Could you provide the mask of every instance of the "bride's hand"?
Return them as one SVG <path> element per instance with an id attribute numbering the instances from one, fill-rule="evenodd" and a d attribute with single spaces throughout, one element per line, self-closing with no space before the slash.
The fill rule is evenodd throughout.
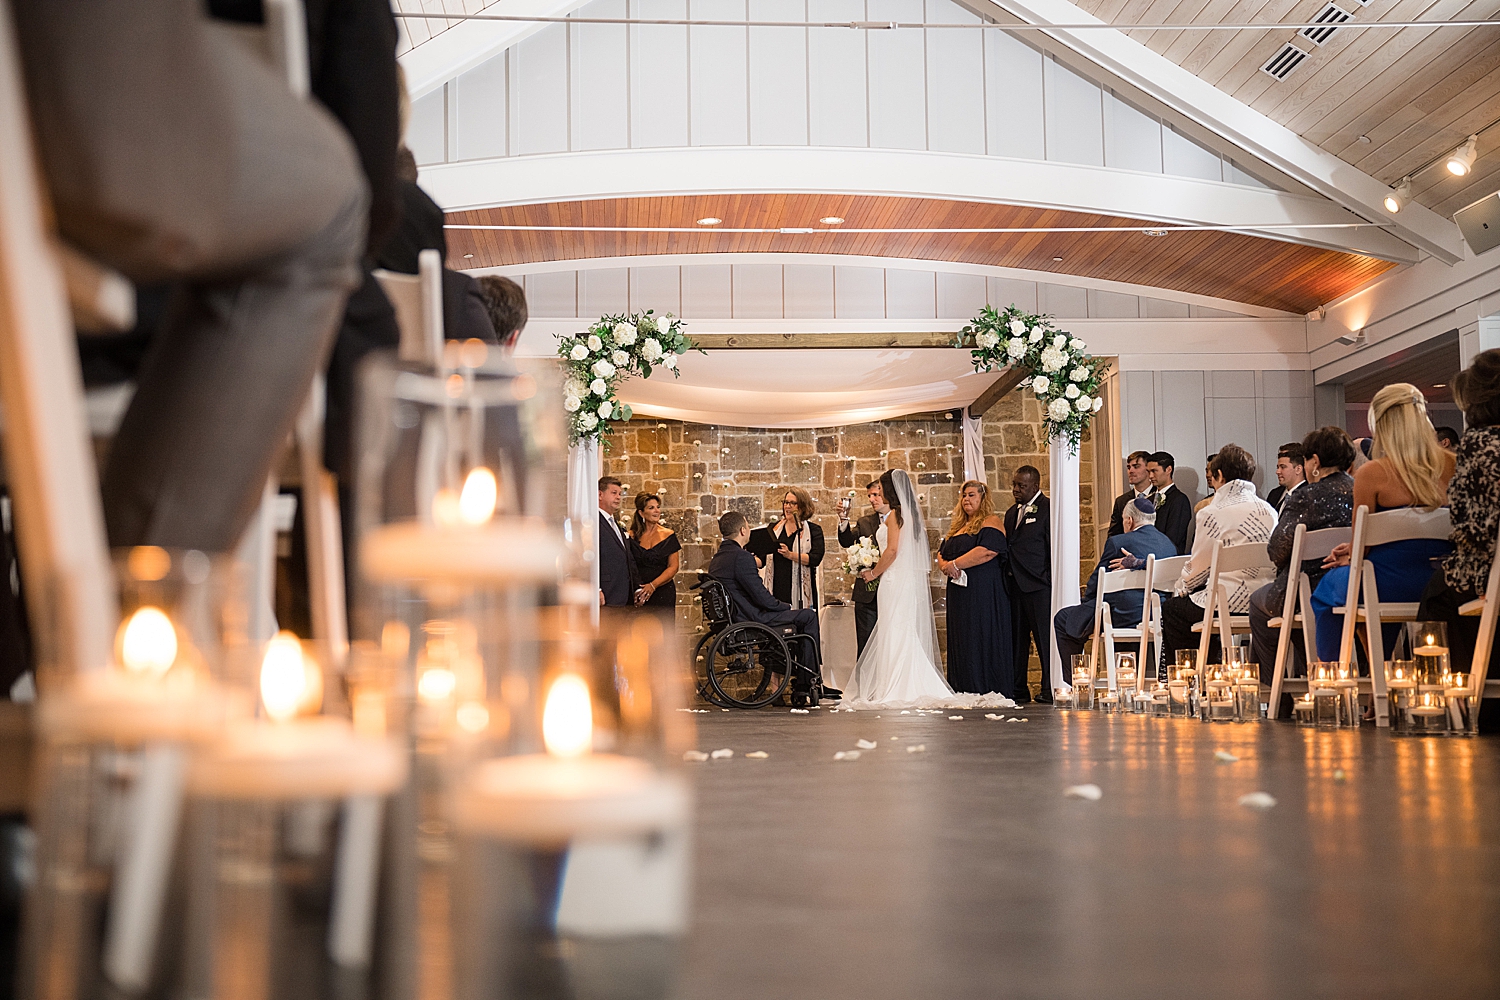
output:
<path id="1" fill-rule="evenodd" d="M 858 575 L 861 580 L 868 583 L 874 581 L 877 577 L 873 574 L 872 570 L 867 569 L 861 571 Z"/>

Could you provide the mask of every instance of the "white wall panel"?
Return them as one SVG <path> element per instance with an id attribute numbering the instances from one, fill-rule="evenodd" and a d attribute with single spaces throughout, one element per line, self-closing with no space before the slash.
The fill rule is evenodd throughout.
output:
<path id="1" fill-rule="evenodd" d="M 811 144 L 823 146 L 865 146 L 869 144 L 867 78 L 866 31 L 815 30 L 808 33 L 809 68 L 809 126 Z M 808 19 L 815 21 L 849 21 L 866 19 L 864 0 L 807 0 Z"/>
<path id="2" fill-rule="evenodd" d="M 627 60 L 628 26 L 612 24 L 570 24 L 571 114 L 570 150 L 583 150 L 628 148 L 630 144 L 629 94 Z M 589 7 L 599 17 L 624 17 L 627 13 L 626 0 L 595 0 Z"/>
<path id="3" fill-rule="evenodd" d="M 710 27 L 694 26 L 689 28 L 690 104 L 690 140 L 692 145 L 747 145 L 749 136 L 748 123 L 747 30 L 741 27 Z M 747 20 L 745 0 L 689 0 L 690 16 L 695 19 L 720 20 Z"/>
<path id="4" fill-rule="evenodd" d="M 931 319 L 936 317 L 936 285 L 934 272 L 898 269 L 887 269 L 885 274 L 886 318 Z"/>
<path id="5" fill-rule="evenodd" d="M 1214 451 L 1230 443 L 1239 444 L 1259 459 L 1256 400 L 1252 398 L 1210 398 L 1206 400 L 1208 423 L 1208 451 Z"/>
<path id="6" fill-rule="evenodd" d="M 1088 290 L 1074 286 L 1045 283 L 1038 283 L 1039 293 L 1038 312 L 1056 317 L 1060 319 L 1088 318 Z"/>
<path id="7" fill-rule="evenodd" d="M 1156 373 L 1145 371 L 1127 371 L 1121 373 L 1119 382 L 1122 392 L 1121 406 L 1122 428 L 1121 442 L 1124 455 L 1139 450 L 1156 451 L 1156 428 L 1155 387 Z"/>
<path id="8" fill-rule="evenodd" d="M 1144 114 L 1106 91 L 1103 95 L 1105 165 L 1115 168 L 1157 173 L 1162 173 L 1162 127 L 1159 121 Z"/>
<path id="9" fill-rule="evenodd" d="M 704 317 L 727 317 L 732 315 L 731 266 L 726 265 L 694 265 L 681 267 L 682 305 L 683 318 Z"/>
<path id="10" fill-rule="evenodd" d="M 834 296 L 834 268 L 830 265 L 785 265 L 783 269 L 783 290 L 785 317 L 790 318 L 817 319 L 830 319 L 835 317 Z"/>
<path id="11" fill-rule="evenodd" d="M 987 279 L 989 303 L 999 311 L 1012 304 L 1029 313 L 1038 313 L 1038 291 L 1037 282 L 1019 279 L 991 277 Z"/>
<path id="12" fill-rule="evenodd" d="M 1043 55 L 1016 38 L 999 31 L 987 30 L 983 32 L 985 48 L 987 152 L 992 155 L 1039 160 L 1046 157 L 1043 91 Z"/>
<path id="13" fill-rule="evenodd" d="M 579 300 L 582 317 L 593 318 L 607 314 L 627 313 L 630 309 L 628 268 L 609 268 L 578 272 Z"/>
<path id="14" fill-rule="evenodd" d="M 733 294 L 733 318 L 780 318 L 783 314 L 782 266 L 778 264 L 734 264 L 732 268 Z"/>
<path id="15" fill-rule="evenodd" d="M 452 107 L 451 117 L 454 127 L 452 155 L 456 160 L 479 159 L 504 156 L 507 152 L 507 59 L 502 55 L 453 80 L 447 87 Z"/>
<path id="16" fill-rule="evenodd" d="M 937 276 L 937 317 L 972 319 L 987 303 L 986 278 L 982 275 L 939 272 Z"/>
<path id="17" fill-rule="evenodd" d="M 567 25 L 550 24 L 509 51 L 510 65 L 508 122 L 511 130 L 509 146 L 511 155 L 566 151 L 569 134 L 569 86 Z"/>
<path id="18" fill-rule="evenodd" d="M 880 318 L 884 316 L 885 300 L 885 271 L 879 268 L 844 266 L 835 266 L 835 318 Z"/>
<path id="19" fill-rule="evenodd" d="M 1102 91 L 1099 85 L 1078 75 L 1049 58 L 1044 63 L 1046 136 L 1047 159 L 1090 165 L 1103 165 Z"/>
<path id="20" fill-rule="evenodd" d="M 1115 292 L 1093 289 L 1087 289 L 1087 308 L 1089 318 L 1140 318 L 1140 301 L 1137 296 Z"/>
<path id="21" fill-rule="evenodd" d="M 1158 397 L 1156 401 L 1157 423 L 1156 433 L 1157 449 L 1172 453 L 1181 469 L 1201 469 L 1202 457 L 1209 452 L 1205 423 L 1205 379 L 1202 371 L 1166 371 L 1159 373 L 1157 384 Z M 1204 483 L 1197 482 L 1199 495 L 1204 492 Z"/>
<path id="22" fill-rule="evenodd" d="M 878 148 L 922 149 L 927 148 L 925 58 L 923 31 L 864 31 L 869 61 L 868 71 L 870 146 Z M 879 21 L 920 22 L 924 16 L 923 0 L 867 0 L 868 18 Z"/>
<path id="23" fill-rule="evenodd" d="M 750 142 L 756 145 L 806 145 L 808 141 L 808 28 L 750 28 L 748 42 Z M 807 0 L 749 0 L 750 20 L 802 21 L 806 19 Z"/>
<path id="24" fill-rule="evenodd" d="M 688 69 L 687 28 L 682 26 L 638 25 L 630 27 L 631 141 L 635 147 L 658 147 L 685 146 L 689 144 Z M 631 0 L 632 15 L 641 18 L 686 19 L 688 12 L 686 0 Z"/>
<path id="25" fill-rule="evenodd" d="M 926 39 L 928 146 L 930 150 L 981 154 L 985 152 L 985 101 L 984 32 L 975 30 L 938 30 L 925 31 Z M 979 18 L 948 0 L 926 0 L 926 21 L 936 23 L 979 23 Z"/>
<path id="26" fill-rule="evenodd" d="M 405 140 L 419 165 L 445 162 L 446 108 L 446 98 L 448 87 L 443 87 L 412 103 L 411 116 L 407 125 Z"/>
<path id="27" fill-rule="evenodd" d="M 1218 182 L 1223 179 L 1222 162 L 1218 155 L 1200 146 L 1168 127 L 1164 127 L 1162 134 L 1164 172 L 1170 175 L 1191 177 Z"/>
<path id="28" fill-rule="evenodd" d="M 1216 397 L 1247 397 L 1252 398 L 1256 396 L 1256 380 L 1254 371 L 1236 370 L 1215 370 L 1210 373 L 1209 394 Z"/>
<path id="29" fill-rule="evenodd" d="M 652 309 L 659 315 L 666 313 L 681 314 L 681 268 L 676 266 L 629 267 L 630 309 L 634 313 Z"/>
<path id="30" fill-rule="evenodd" d="M 1141 300 L 1144 311 L 1143 315 L 1147 318 L 1189 318 L 1190 310 L 1188 303 L 1146 297 Z"/>
<path id="31" fill-rule="evenodd" d="M 580 315 L 577 294 L 577 271 L 532 273 L 524 276 L 524 288 L 527 300 L 529 316 L 549 316 L 568 317 Z"/>

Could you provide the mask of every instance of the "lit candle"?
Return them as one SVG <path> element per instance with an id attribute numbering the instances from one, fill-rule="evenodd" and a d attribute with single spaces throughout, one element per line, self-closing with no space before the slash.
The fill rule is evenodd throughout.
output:
<path id="1" fill-rule="evenodd" d="M 1168 683 L 1171 700 L 1180 703 L 1185 702 L 1187 698 L 1188 683 L 1184 680 L 1174 680 Z"/>
<path id="2" fill-rule="evenodd" d="M 1423 685 L 1424 692 L 1419 694 L 1417 703 L 1411 707 L 1410 712 L 1414 715 L 1429 718 L 1439 717 L 1447 714 L 1446 707 L 1437 703 L 1439 695 L 1426 690 L 1429 686 Z"/>
<path id="3" fill-rule="evenodd" d="M 1310 693 L 1300 698 L 1295 699 L 1293 704 L 1294 710 L 1300 721 L 1311 721 L 1315 709 L 1315 705 L 1313 701 L 1313 697 Z"/>

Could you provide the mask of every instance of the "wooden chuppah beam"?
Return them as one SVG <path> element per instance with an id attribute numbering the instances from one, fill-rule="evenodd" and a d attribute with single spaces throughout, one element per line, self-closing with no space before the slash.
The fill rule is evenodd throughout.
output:
<path id="1" fill-rule="evenodd" d="M 1030 375 L 1025 369 L 1014 367 L 1007 367 L 998 374 L 995 380 L 968 408 L 968 413 L 971 418 L 979 418 L 1005 395 L 1022 383 Z"/>

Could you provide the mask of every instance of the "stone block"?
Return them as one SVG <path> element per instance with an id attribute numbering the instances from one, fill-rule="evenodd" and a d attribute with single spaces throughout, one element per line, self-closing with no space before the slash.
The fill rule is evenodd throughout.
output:
<path id="1" fill-rule="evenodd" d="M 805 458 L 791 456 L 783 458 L 781 466 L 783 481 L 788 484 L 803 485 L 814 485 L 822 482 L 822 461 L 815 458 Z"/>
<path id="2" fill-rule="evenodd" d="M 1002 426 L 1003 447 L 1006 453 L 1010 454 L 1035 453 L 1038 448 L 1038 435 L 1036 430 L 1032 425 L 1024 423 L 1008 423 Z"/>
<path id="3" fill-rule="evenodd" d="M 776 441 L 767 442 L 765 436 L 734 435 L 725 434 L 720 447 L 720 461 L 722 466 L 736 470 L 755 471 L 775 469 L 779 468 L 779 456 L 771 453 L 771 448 L 779 447 Z"/>
<path id="4" fill-rule="evenodd" d="M 840 460 L 830 460 L 822 463 L 822 485 L 829 490 L 846 490 L 855 488 L 853 469 L 853 463 Z"/>
<path id="5" fill-rule="evenodd" d="M 917 474 L 917 481 L 918 485 L 940 484 L 953 483 L 956 478 L 953 473 L 945 472 L 925 472 Z"/>
<path id="6" fill-rule="evenodd" d="M 694 423 L 685 423 L 683 427 L 683 439 L 687 444 L 703 447 L 715 447 L 719 446 L 720 430 L 716 425 L 710 425 Z"/>
<path id="7" fill-rule="evenodd" d="M 928 447 L 912 448 L 908 453 L 909 469 L 916 474 L 927 472 L 947 470 L 946 456 L 940 457 L 938 450 Z"/>
<path id="8" fill-rule="evenodd" d="M 828 434 L 817 436 L 815 443 L 816 452 L 823 454 L 839 454 L 839 443 L 837 435 Z"/>
<path id="9" fill-rule="evenodd" d="M 882 424 L 866 424 L 847 427 L 842 430 L 840 454 L 861 459 L 881 459 L 880 452 L 887 449 L 887 432 Z"/>
<path id="10" fill-rule="evenodd" d="M 743 514 L 753 526 L 764 524 L 764 510 L 760 496 L 732 496 L 726 499 L 726 510 L 736 510 Z"/>
<path id="11" fill-rule="evenodd" d="M 782 452 L 783 456 L 789 455 L 804 456 L 810 456 L 818 453 L 812 443 L 792 441 L 794 442 L 787 442 L 782 445 Z"/>
<path id="12" fill-rule="evenodd" d="M 719 498 L 711 494 L 706 494 L 700 497 L 699 508 L 703 514 L 715 517 L 720 513 Z"/>

